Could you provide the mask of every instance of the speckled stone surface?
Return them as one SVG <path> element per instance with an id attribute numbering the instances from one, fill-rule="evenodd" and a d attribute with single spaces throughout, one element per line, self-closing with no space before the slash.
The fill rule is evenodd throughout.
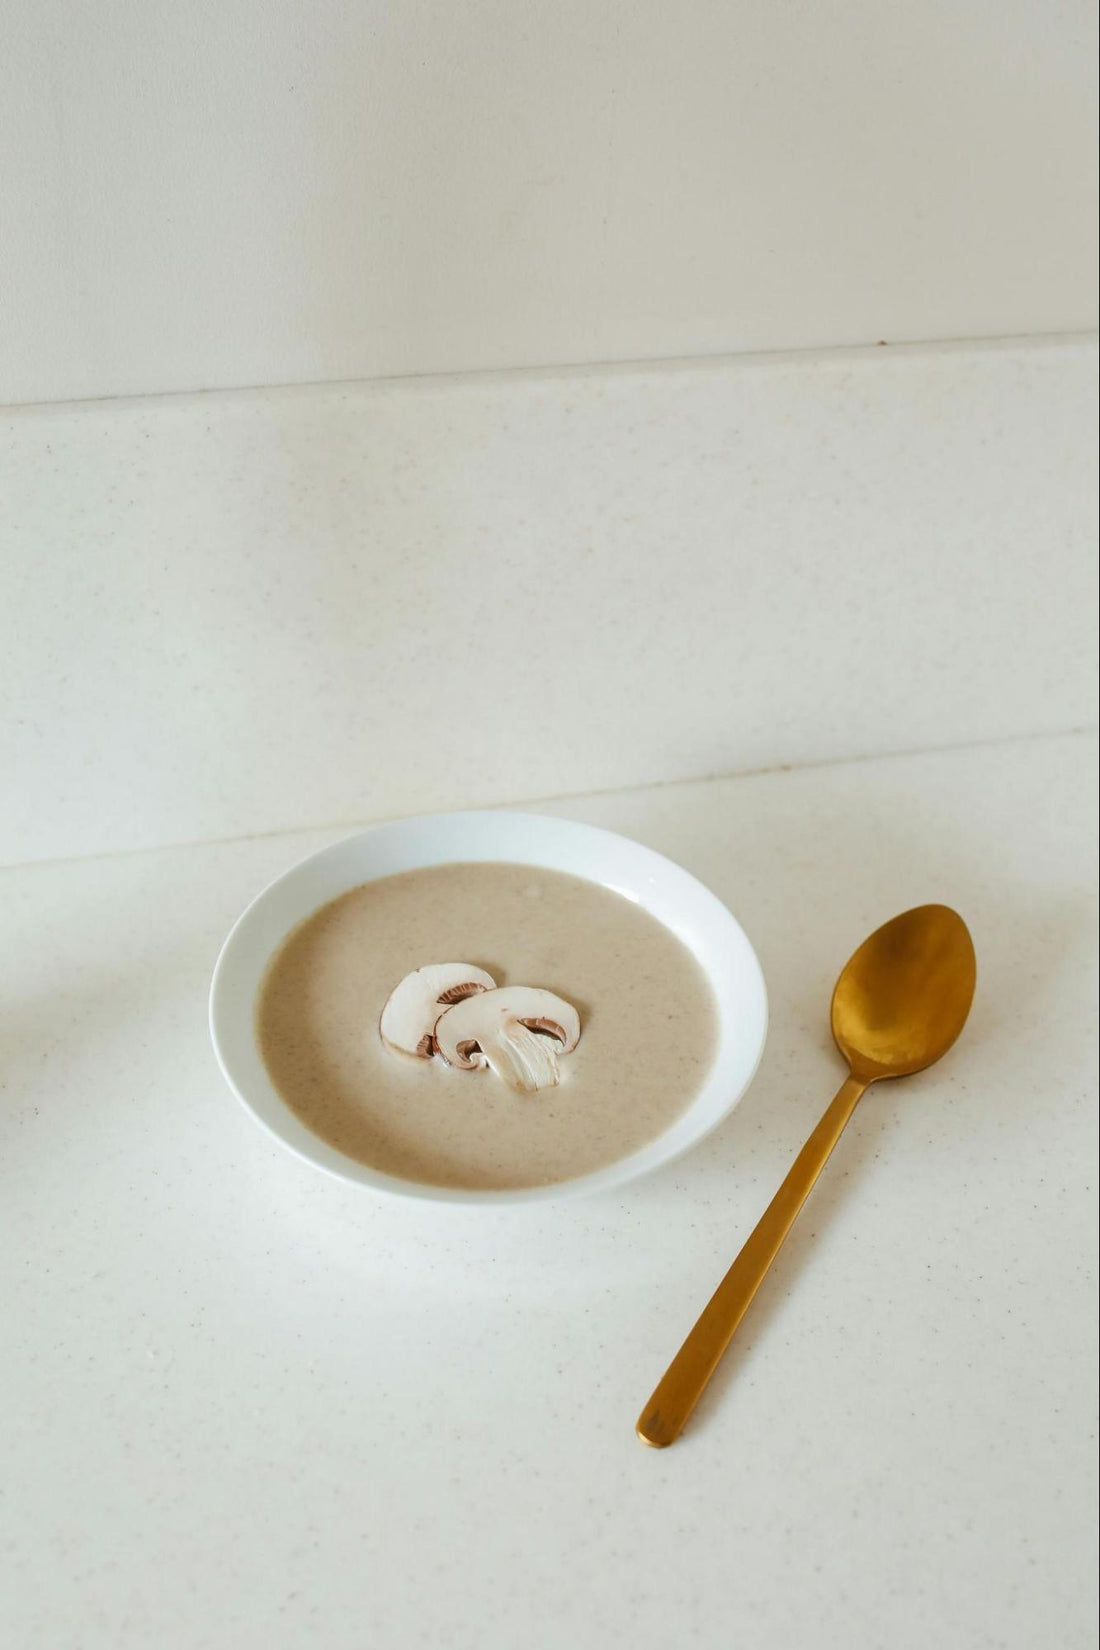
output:
<path id="1" fill-rule="evenodd" d="M 206 1042 L 205 989 L 222 932 L 256 888 L 327 836 L 318 833 L 5 871 L 2 1315 L 4 1640 L 11 1650 L 300 1650 L 729 1649 L 1084 1650 L 1094 1642 L 1095 1429 L 1095 740 L 1070 736 L 557 803 L 550 809 L 629 832 L 686 863 L 734 907 L 758 947 L 772 993 L 773 1027 L 762 1073 L 730 1121 L 683 1162 L 619 1196 L 501 1215 L 395 1206 L 311 1172 L 262 1135 L 224 1090 Z M 841 1078 L 825 1025 L 831 981 L 852 946 L 887 915 L 926 898 L 954 902 L 973 925 L 980 987 L 965 1039 L 939 1069 L 867 1097 L 684 1440 L 661 1455 L 638 1446 L 632 1424 L 646 1394 Z"/>
<path id="2" fill-rule="evenodd" d="M 730 773 L 1076 726 L 1091 696 L 1095 606 L 1095 342 L 887 350 L 651 368 L 261 392 L 28 410 L 0 417 L 0 703 L 0 864 Z"/>

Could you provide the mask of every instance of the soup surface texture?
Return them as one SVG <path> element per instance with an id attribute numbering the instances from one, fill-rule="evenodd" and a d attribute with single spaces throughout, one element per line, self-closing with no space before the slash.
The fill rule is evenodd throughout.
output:
<path id="1" fill-rule="evenodd" d="M 529 866 L 493 862 L 445 864 L 393 875 L 350 890 L 309 917 L 288 937 L 268 968 L 257 1007 L 257 1037 L 267 1069 L 282 1098 L 310 1129 L 341 1152 L 382 1172 L 423 1183 L 478 1189 L 518 1188 L 573 1178 L 621 1158 L 661 1134 L 688 1106 L 707 1076 L 716 1050 L 717 1011 L 709 984 L 694 956 L 671 931 L 630 899 L 580 877 Z M 582 1033 L 578 1048 L 561 1058 L 559 1086 L 517 1095 L 488 1070 L 465 1071 L 393 1054 L 381 1042 L 377 1024 L 386 998 L 405 974 L 430 962 L 464 961 L 486 969 L 500 985 L 531 985 L 551 990 L 580 1010 Z"/>

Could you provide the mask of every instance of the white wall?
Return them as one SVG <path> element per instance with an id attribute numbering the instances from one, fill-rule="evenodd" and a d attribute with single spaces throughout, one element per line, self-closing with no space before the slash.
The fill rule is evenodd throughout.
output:
<path id="1" fill-rule="evenodd" d="M 516 365 L 1082 328 L 1095 325 L 1094 5 L 1087 0 L 477 0 L 4 0 L 0 10 L 0 402 Z"/>

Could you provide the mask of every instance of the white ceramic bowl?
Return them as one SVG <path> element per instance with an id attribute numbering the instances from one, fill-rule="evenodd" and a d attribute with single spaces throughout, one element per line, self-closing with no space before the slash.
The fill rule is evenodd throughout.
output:
<path id="1" fill-rule="evenodd" d="M 258 1122 L 299 1157 L 345 1180 L 377 1190 L 418 1199 L 457 1204 L 502 1205 L 550 1201 L 578 1193 L 617 1187 L 671 1160 L 701 1140 L 732 1110 L 747 1089 L 762 1056 L 767 1026 L 766 993 L 761 969 L 749 941 L 729 911 L 707 888 L 676 864 L 634 841 L 595 827 L 545 816 L 499 811 L 473 811 L 412 817 L 366 830 L 307 858 L 270 884 L 248 907 L 228 935 L 215 968 L 210 997 L 211 1034 L 217 1059 L 231 1088 Z M 494 1191 L 441 1188 L 398 1179 L 351 1160 L 309 1131 L 277 1094 L 258 1052 L 254 1026 L 257 998 L 269 960 L 292 929 L 321 906 L 353 887 L 400 871 L 458 861 L 509 861 L 572 873 L 612 889 L 639 903 L 681 938 L 697 957 L 714 990 L 720 1018 L 717 1054 L 706 1083 L 685 1112 L 658 1139 L 610 1165 L 574 1179 L 535 1187 Z"/>

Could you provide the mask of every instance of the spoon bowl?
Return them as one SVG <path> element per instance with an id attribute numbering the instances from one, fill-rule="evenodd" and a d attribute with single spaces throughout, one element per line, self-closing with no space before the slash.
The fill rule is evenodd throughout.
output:
<path id="1" fill-rule="evenodd" d="M 831 1001 L 832 1036 L 854 1075 L 866 1083 L 915 1073 L 938 1061 L 956 1041 L 968 1016 L 977 980 L 974 947 L 964 920 L 948 906 L 930 904 L 911 909 L 881 926 L 862 943 L 841 972 Z"/>

